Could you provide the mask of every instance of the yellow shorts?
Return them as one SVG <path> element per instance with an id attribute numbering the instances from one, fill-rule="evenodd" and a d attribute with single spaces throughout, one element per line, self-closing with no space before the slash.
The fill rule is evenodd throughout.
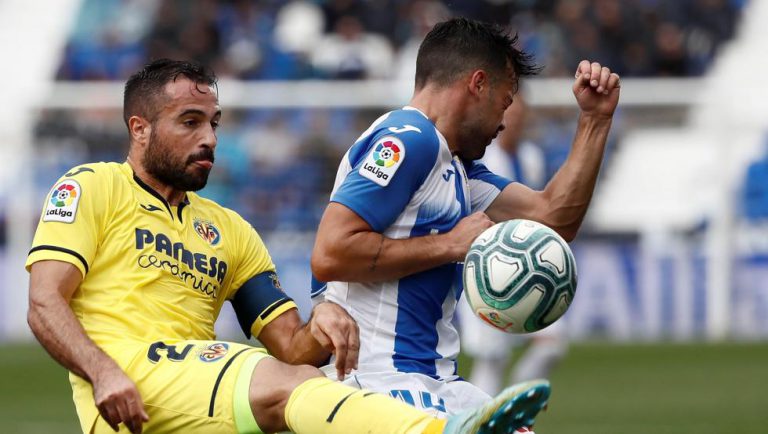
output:
<path id="1" fill-rule="evenodd" d="M 248 396 L 251 374 L 257 362 L 269 356 L 264 349 L 231 342 L 190 340 L 186 341 L 164 341 L 151 344 L 127 344 L 123 346 L 109 348 L 108 352 L 136 384 L 143 399 L 150 421 L 144 425 L 144 433 L 260 433 L 251 414 Z M 92 387 L 89 383 L 70 373 L 74 400 L 84 433 L 114 433 L 100 415 L 94 403 Z M 124 425 L 120 425 L 122 432 L 129 432 Z"/>

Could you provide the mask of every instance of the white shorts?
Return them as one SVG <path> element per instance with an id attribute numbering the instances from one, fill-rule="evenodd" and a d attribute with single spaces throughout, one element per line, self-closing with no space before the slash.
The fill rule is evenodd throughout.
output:
<path id="1" fill-rule="evenodd" d="M 485 392 L 465 380 L 459 379 L 451 381 L 437 380 L 422 374 L 414 373 L 389 372 L 377 373 L 366 373 L 352 372 L 342 383 L 352 387 L 369 390 L 390 396 L 412 405 L 434 417 L 444 418 L 467 409 L 475 408 L 489 401 L 491 397 Z M 329 365 L 322 369 L 329 377 L 335 379 L 335 366 Z"/>

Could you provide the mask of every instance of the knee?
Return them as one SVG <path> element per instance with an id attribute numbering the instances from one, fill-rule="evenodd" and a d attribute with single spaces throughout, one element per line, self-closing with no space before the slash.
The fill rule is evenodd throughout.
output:
<path id="1" fill-rule="evenodd" d="M 292 393 L 299 385 L 312 378 L 323 377 L 322 372 L 317 368 L 307 365 L 289 365 L 272 358 L 259 362 L 252 374 L 249 397 L 252 411 L 259 427 L 265 432 L 275 432 L 287 430 L 284 417 L 286 405 Z"/>

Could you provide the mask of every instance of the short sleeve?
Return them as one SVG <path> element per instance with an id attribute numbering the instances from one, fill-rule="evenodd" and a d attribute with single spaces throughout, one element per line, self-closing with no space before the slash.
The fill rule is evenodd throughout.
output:
<path id="1" fill-rule="evenodd" d="M 99 164 L 80 166 L 72 169 L 59 179 L 45 197 L 43 209 L 25 266 L 28 271 L 33 263 L 44 260 L 57 260 L 70 263 L 77 267 L 85 277 L 94 258 L 103 233 L 109 207 L 110 188 L 113 184 L 111 173 L 106 166 Z"/>
<path id="2" fill-rule="evenodd" d="M 502 190 L 513 181 L 495 174 L 486 168 L 486 166 L 476 160 L 465 164 L 467 171 L 467 175 L 469 182 L 470 196 L 472 212 L 483 211 L 488 208 Z"/>
<path id="3" fill-rule="evenodd" d="M 414 193 L 419 189 L 435 165 L 439 149 L 439 142 L 436 135 L 430 131 L 423 132 L 415 128 L 401 133 L 394 133 L 389 129 L 383 129 L 370 138 L 356 144 L 348 153 L 349 163 L 352 168 L 332 197 L 331 201 L 340 203 L 348 207 L 362 218 L 377 232 L 383 232 L 393 223 L 406 207 Z"/>

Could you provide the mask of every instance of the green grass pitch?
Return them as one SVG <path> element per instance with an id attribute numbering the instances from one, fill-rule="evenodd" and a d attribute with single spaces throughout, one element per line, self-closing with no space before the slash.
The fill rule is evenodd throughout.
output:
<path id="1" fill-rule="evenodd" d="M 695 344 L 612 345 L 604 344 L 574 344 L 565 359 L 552 376 L 552 393 L 548 410 L 538 416 L 535 431 L 539 434 L 767 434 L 768 428 L 768 344 L 747 344 L 730 343 L 717 345 Z M 460 373 L 468 372 L 470 364 L 466 362 Z"/>
<path id="2" fill-rule="evenodd" d="M 616 345 L 597 343 L 573 345 L 567 357 L 552 377 L 553 393 L 549 409 L 538 418 L 536 433 L 543 434 L 767 434 L 768 427 L 768 343 L 750 344 L 731 343 L 714 345 L 691 344 Z M 66 434 L 79 432 L 66 372 L 52 361 L 39 346 L 32 345 L 0 346 L 0 371 L 2 375 L 0 386 L 0 416 L 4 422 L 1 432 L 20 434 L 54 433 Z M 466 373 L 471 362 L 463 359 L 460 373 Z"/>

